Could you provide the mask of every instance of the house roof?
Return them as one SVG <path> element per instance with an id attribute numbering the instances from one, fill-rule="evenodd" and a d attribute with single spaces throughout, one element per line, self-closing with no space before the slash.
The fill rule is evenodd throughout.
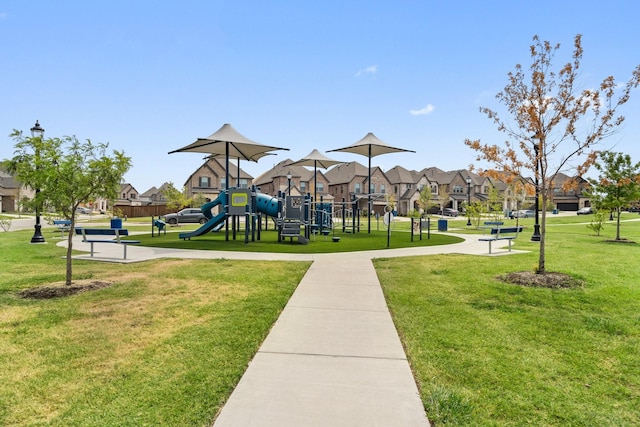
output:
<path id="1" fill-rule="evenodd" d="M 408 183 L 415 183 L 419 181 L 420 177 L 420 173 L 414 170 L 408 170 L 401 166 L 394 166 L 385 173 L 388 179 L 391 184 Z"/>
<path id="2" fill-rule="evenodd" d="M 362 177 L 363 181 L 367 179 L 369 171 L 367 167 L 357 162 L 348 162 L 335 166 L 324 174 L 332 185 L 352 182 L 355 177 Z M 372 175 L 374 171 L 377 167 L 372 167 Z"/>
<path id="3" fill-rule="evenodd" d="M 10 189 L 16 189 L 21 187 L 20 183 L 16 180 L 6 170 L 0 167 L 0 186 L 1 188 Z"/>
<path id="4" fill-rule="evenodd" d="M 131 189 L 137 193 L 138 193 L 134 186 L 129 183 L 122 183 L 121 185 L 120 183 L 121 192 L 127 190 Z"/>

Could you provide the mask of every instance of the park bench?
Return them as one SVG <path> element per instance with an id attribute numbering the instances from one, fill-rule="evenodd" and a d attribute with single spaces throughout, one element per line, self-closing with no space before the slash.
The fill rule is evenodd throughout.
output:
<path id="1" fill-rule="evenodd" d="M 94 255 L 94 243 L 110 243 L 123 245 L 124 249 L 124 254 L 123 259 L 127 259 L 127 246 L 131 244 L 139 244 L 140 240 L 125 240 L 121 239 L 121 236 L 128 236 L 128 230 L 120 228 L 93 228 L 77 227 L 75 230 L 77 235 L 82 235 L 83 239 L 83 242 L 90 243 L 91 247 L 90 252 L 92 258 Z M 87 236 L 115 236 L 115 240 L 97 239 L 88 239 Z"/>
<path id="2" fill-rule="evenodd" d="M 478 228 L 482 230 L 483 230 L 483 235 L 487 230 L 491 230 L 493 228 L 498 228 L 503 226 L 505 222 L 499 221 L 484 221 L 483 226 L 479 226 Z"/>
<path id="3" fill-rule="evenodd" d="M 53 223 L 61 233 L 61 238 L 64 238 L 64 231 L 68 232 L 70 230 L 71 222 L 70 220 L 64 220 L 58 219 L 60 220 L 54 220 Z"/>
<path id="4" fill-rule="evenodd" d="M 523 228 L 522 226 L 513 226 L 511 227 L 495 227 L 491 229 L 490 236 L 484 237 L 479 239 L 479 241 L 485 241 L 489 243 L 489 254 L 493 253 L 492 252 L 492 243 L 496 241 L 507 240 L 509 245 L 509 251 L 511 251 L 511 246 L 512 240 L 517 238 L 518 234 L 522 232 Z"/>

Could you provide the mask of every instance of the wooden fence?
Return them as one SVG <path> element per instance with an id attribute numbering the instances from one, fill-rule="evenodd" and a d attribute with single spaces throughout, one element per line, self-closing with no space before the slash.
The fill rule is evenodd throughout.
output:
<path id="1" fill-rule="evenodd" d="M 117 205 L 114 209 L 121 214 L 122 217 L 133 218 L 139 217 L 160 216 L 170 213 L 175 212 L 169 210 L 166 205 L 153 205 L 139 206 Z"/>

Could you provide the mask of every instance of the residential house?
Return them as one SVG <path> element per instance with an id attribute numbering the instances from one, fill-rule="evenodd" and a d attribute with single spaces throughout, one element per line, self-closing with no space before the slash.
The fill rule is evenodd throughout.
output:
<path id="1" fill-rule="evenodd" d="M 371 172 L 371 182 L 369 186 L 369 192 L 367 192 L 367 188 L 369 173 L 368 168 L 357 162 L 349 162 L 337 165 L 326 172 L 326 177 L 329 182 L 329 192 L 337 202 L 350 202 L 355 198 L 358 202 L 358 206 L 363 212 L 367 212 L 367 204 L 370 192 L 372 203 L 371 208 L 373 212 L 382 215 L 389 201 L 388 196 L 393 194 L 389 192 L 391 185 L 385 173 L 378 167 L 372 167 Z"/>
<path id="2" fill-rule="evenodd" d="M 143 193 L 139 195 L 139 200 L 144 204 L 151 205 L 155 205 L 166 204 L 167 200 L 164 194 L 164 190 L 170 183 L 164 183 L 159 189 L 154 186 L 149 189 Z"/>
<path id="3" fill-rule="evenodd" d="M 7 170 L 0 167 L 0 212 L 17 212 L 19 209 L 19 203 L 22 198 L 33 198 L 35 194 L 34 190 L 20 184 Z"/>
<path id="4" fill-rule="evenodd" d="M 138 191 L 131 184 L 127 183 L 122 183 L 124 184 L 120 184 L 120 190 L 118 198 L 116 201 L 115 205 L 129 205 L 133 206 L 141 204 Z"/>
<path id="5" fill-rule="evenodd" d="M 215 157 L 206 159 L 204 163 L 189 176 L 184 185 L 188 197 L 193 197 L 199 195 L 203 196 L 207 200 L 213 200 L 218 197 L 220 191 L 227 188 L 226 181 L 226 162 L 222 159 Z M 229 187 L 246 188 L 250 188 L 254 178 L 236 165 L 230 162 L 229 174 Z"/>
<path id="6" fill-rule="evenodd" d="M 423 212 L 419 205 L 420 193 L 424 187 L 428 187 L 431 194 L 431 184 L 424 173 L 421 173 L 414 170 L 410 171 L 400 166 L 396 166 L 385 172 L 390 184 L 392 193 L 396 202 L 394 207 L 398 215 L 409 215 L 414 211 Z"/>
<path id="7" fill-rule="evenodd" d="M 316 169 L 314 177 L 314 170 L 298 165 L 290 165 L 294 162 L 290 159 L 285 159 L 255 179 L 255 184 L 260 190 L 263 193 L 275 196 L 280 192 L 287 194 L 298 195 L 310 194 L 313 199 L 314 195 L 316 201 L 332 201 L 333 197 L 328 192 L 329 182 L 325 174 L 320 169 Z M 316 186 L 316 190 L 314 193 L 314 182 Z"/>
<path id="8" fill-rule="evenodd" d="M 587 191 L 590 187 L 589 182 L 580 176 L 572 177 L 562 173 L 558 173 L 551 182 L 549 187 L 550 191 L 549 198 L 552 201 L 554 209 L 566 211 L 576 211 L 581 208 L 591 206 L 590 199 Z"/>

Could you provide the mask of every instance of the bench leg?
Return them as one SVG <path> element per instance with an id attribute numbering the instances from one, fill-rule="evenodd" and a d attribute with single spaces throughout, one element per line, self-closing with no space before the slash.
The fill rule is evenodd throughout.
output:
<path id="1" fill-rule="evenodd" d="M 124 258 L 126 261 L 127 257 L 127 246 L 128 246 L 127 244 L 123 244 L 124 248 Z"/>
<path id="2" fill-rule="evenodd" d="M 509 244 L 508 247 L 509 252 L 511 252 L 511 245 L 512 241 L 510 238 L 508 241 Z"/>
<path id="3" fill-rule="evenodd" d="M 489 245 L 489 254 L 493 253 L 492 252 L 491 248 L 492 242 L 491 240 L 488 241 Z"/>
<path id="4" fill-rule="evenodd" d="M 91 257 L 94 257 L 94 242 L 90 242 L 90 253 Z"/>

